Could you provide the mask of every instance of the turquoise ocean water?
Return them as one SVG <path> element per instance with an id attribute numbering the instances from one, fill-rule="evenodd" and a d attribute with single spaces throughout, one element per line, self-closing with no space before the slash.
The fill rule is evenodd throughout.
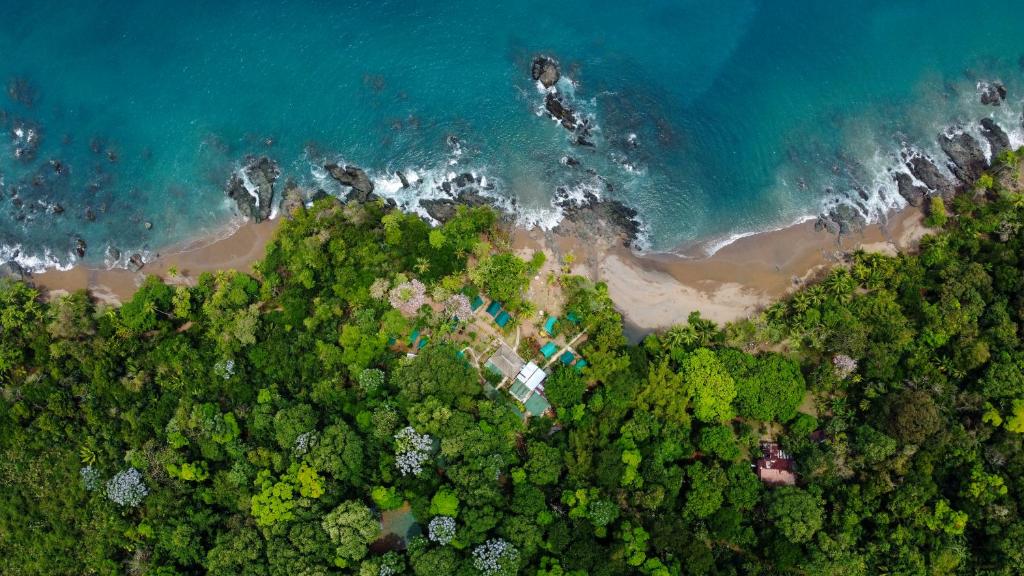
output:
<path id="1" fill-rule="evenodd" d="M 556 187 L 593 188 L 596 179 L 559 161 L 569 154 L 611 183 L 600 191 L 639 209 L 650 249 L 670 250 L 699 243 L 710 250 L 738 234 L 774 228 L 817 213 L 858 187 L 869 191 L 861 208 L 876 217 L 899 202 L 885 171 L 904 142 L 934 150 L 934 134 L 953 122 L 970 126 L 985 115 L 994 115 L 1020 146 L 1024 92 L 1024 9 L 1015 1 L 892 0 L 876 1 L 755 0 L 615 2 L 435 2 L 189 1 L 86 2 L 1 0 L 0 10 L 0 78 L 7 89 L 0 97 L 0 259 L 16 256 L 27 265 L 69 264 L 76 237 L 89 244 L 85 260 L 100 264 L 106 247 L 151 251 L 220 228 L 234 217 L 222 187 L 247 154 L 268 154 L 281 164 L 283 175 L 311 185 L 331 186 L 318 166 L 325 158 L 366 167 L 380 190 L 415 210 L 415 195 L 436 194 L 431 184 L 448 172 L 476 171 L 495 185 L 495 194 L 516 198 L 524 222 L 550 227 L 558 218 L 550 200 Z M 594 150 L 572 145 L 568 132 L 537 113 L 545 97 L 529 77 L 530 60 L 539 53 L 554 55 L 577 85 L 562 84 L 574 105 L 596 125 Z M 998 109 L 978 105 L 975 82 L 998 77 L 1009 87 L 1009 100 Z M 14 157 L 28 130 L 39 140 L 34 159 Z M 413 190 L 399 190 L 395 169 L 420 180 Z"/>

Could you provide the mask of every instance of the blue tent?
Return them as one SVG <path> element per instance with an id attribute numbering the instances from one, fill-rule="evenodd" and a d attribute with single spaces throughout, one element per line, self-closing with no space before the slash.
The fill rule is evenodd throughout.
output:
<path id="1" fill-rule="evenodd" d="M 563 364 L 567 365 L 571 365 L 575 360 L 575 356 L 572 352 L 567 350 L 560 356 L 560 360 Z"/>
<path id="2" fill-rule="evenodd" d="M 544 331 L 548 333 L 551 337 L 555 335 L 555 326 L 557 318 L 553 316 L 550 316 L 545 323 L 543 327 Z"/>
<path id="3" fill-rule="evenodd" d="M 484 302 L 482 298 L 478 295 L 479 296 L 475 296 L 471 302 L 471 309 L 475 312 L 482 306 Z"/>
<path id="4" fill-rule="evenodd" d="M 500 302 L 496 301 L 492 301 L 492 302 L 485 311 L 493 317 L 497 317 L 497 316 L 501 310 L 502 306 Z"/>
<path id="5" fill-rule="evenodd" d="M 588 365 L 588 364 L 585 359 L 581 358 L 576 362 L 576 363 L 574 367 L 578 370 L 580 371 Z"/>
<path id="6" fill-rule="evenodd" d="M 420 336 L 420 331 L 416 328 L 411 334 L 408 341 L 409 346 L 412 346 Z"/>
<path id="7" fill-rule="evenodd" d="M 511 317 L 507 312 L 503 311 L 494 319 L 496 323 L 499 327 L 504 328 L 507 324 Z"/>
<path id="8" fill-rule="evenodd" d="M 557 352 L 557 347 L 554 342 L 549 342 L 543 346 L 540 351 L 545 358 L 549 358 Z"/>

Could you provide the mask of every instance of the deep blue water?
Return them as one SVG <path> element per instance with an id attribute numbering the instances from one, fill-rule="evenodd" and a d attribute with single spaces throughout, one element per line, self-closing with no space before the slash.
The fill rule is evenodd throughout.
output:
<path id="1" fill-rule="evenodd" d="M 379 189 L 410 203 L 445 172 L 470 170 L 486 176 L 500 194 L 517 199 L 524 221 L 552 224 L 551 196 L 557 186 L 593 186 L 596 180 L 559 162 L 569 154 L 613 184 L 602 191 L 640 210 L 651 247 L 664 250 L 783 225 L 812 214 L 858 185 L 871 191 L 866 207 L 876 215 L 899 203 L 884 172 L 904 141 L 934 150 L 934 134 L 952 122 L 970 123 L 994 113 L 1020 145 L 1024 12 L 1015 1 L 894 0 L 876 1 L 755 0 L 616 2 L 431 2 L 390 1 L 348 2 L 86 2 L 1 0 L 0 16 L 0 81 L 22 81 L 22 102 L 0 94 L 4 139 L 0 139 L 0 257 L 51 257 L 66 264 L 77 236 L 88 241 L 87 261 L 102 262 L 105 246 L 153 250 L 223 226 L 235 216 L 222 187 L 247 154 L 266 153 L 281 163 L 285 178 L 329 187 L 316 165 L 326 157 L 368 168 Z M 554 55 L 577 86 L 561 85 L 581 111 L 594 117 L 596 149 L 574 147 L 566 130 L 536 113 L 544 98 L 529 76 L 530 60 L 539 52 Z M 997 109 L 979 106 L 974 82 L 999 77 L 1010 89 L 1009 101 Z M 15 159 L 14 129 L 33 128 L 42 137 L 34 160 Z M 398 190 L 392 171 L 402 170 L 422 180 L 418 190 Z M 460 139 L 461 156 L 446 142 L 451 135 Z M 50 162 L 59 159 L 64 174 L 57 174 Z"/>

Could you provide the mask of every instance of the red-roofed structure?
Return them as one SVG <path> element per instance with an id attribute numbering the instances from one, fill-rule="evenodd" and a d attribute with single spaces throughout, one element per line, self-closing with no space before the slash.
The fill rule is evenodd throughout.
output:
<path id="1" fill-rule="evenodd" d="M 761 442 L 760 447 L 764 456 L 756 461 L 756 468 L 758 476 L 762 482 L 771 485 L 796 485 L 796 476 L 794 470 L 794 460 L 782 450 L 777 442 Z"/>

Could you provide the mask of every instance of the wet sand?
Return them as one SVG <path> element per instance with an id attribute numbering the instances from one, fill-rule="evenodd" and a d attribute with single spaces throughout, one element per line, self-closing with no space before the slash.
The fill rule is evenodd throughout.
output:
<path id="1" fill-rule="evenodd" d="M 132 296 L 148 275 L 155 275 L 172 284 L 194 284 L 199 275 L 205 272 L 233 269 L 251 273 L 253 264 L 265 256 L 265 248 L 281 223 L 280 219 L 254 224 L 249 222 L 231 224 L 219 232 L 183 245 L 173 246 L 160 251 L 159 255 L 137 272 L 121 269 L 108 270 L 78 266 L 66 271 L 52 270 L 32 275 L 31 281 L 50 298 L 56 296 L 87 288 L 96 300 L 110 304 L 120 304 Z M 170 274 L 171 267 L 177 270 L 175 275 Z"/>

